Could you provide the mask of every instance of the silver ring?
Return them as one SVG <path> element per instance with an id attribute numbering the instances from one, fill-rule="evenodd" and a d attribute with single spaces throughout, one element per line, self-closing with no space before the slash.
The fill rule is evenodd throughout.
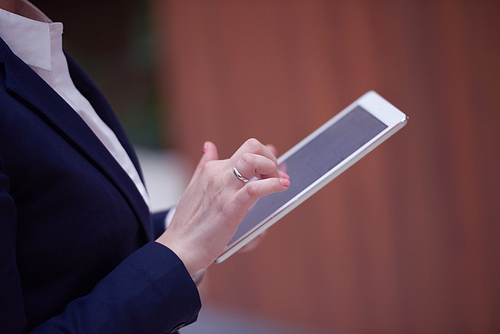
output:
<path id="1" fill-rule="evenodd" d="M 233 172 L 238 179 L 243 182 L 246 183 L 250 180 L 246 178 L 235 168 L 237 167 L 233 167 Z"/>

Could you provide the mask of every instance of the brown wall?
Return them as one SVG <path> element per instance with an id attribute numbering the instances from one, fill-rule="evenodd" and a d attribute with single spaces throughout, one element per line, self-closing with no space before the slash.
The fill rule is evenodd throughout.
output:
<path id="1" fill-rule="evenodd" d="M 261 246 L 253 253 L 235 255 L 224 263 L 210 267 L 205 298 L 208 303 L 332 331 L 368 333 L 500 333 L 500 78 L 500 1 L 367 1 L 259 0 L 193 1 L 153 1 L 161 50 L 163 95 L 171 110 L 167 123 L 177 147 L 185 152 L 194 166 L 206 139 L 217 143 L 221 157 L 226 158 L 248 137 L 275 144 L 283 152 L 365 92 L 374 89 L 411 117 L 405 128 L 271 228 Z"/>

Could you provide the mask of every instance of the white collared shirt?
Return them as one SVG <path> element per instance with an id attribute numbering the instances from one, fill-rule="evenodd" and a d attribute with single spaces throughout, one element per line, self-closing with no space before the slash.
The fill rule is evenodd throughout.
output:
<path id="1" fill-rule="evenodd" d="M 16 10 L 19 15 L 0 9 L 0 36 L 15 54 L 28 65 L 74 109 L 90 128 L 133 181 L 149 208 L 150 204 L 149 197 L 136 169 L 127 153 L 112 130 L 102 121 L 86 98 L 76 88 L 70 76 L 67 61 L 63 52 L 62 43 L 63 24 L 53 22 L 37 8 L 26 0 L 17 1 Z"/>

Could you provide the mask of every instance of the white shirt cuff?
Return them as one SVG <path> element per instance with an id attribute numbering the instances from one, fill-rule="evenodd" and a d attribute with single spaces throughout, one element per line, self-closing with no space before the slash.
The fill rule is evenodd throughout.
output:
<path id="1" fill-rule="evenodd" d="M 171 207 L 168 212 L 166 216 L 164 221 L 165 229 L 167 229 L 171 222 L 175 213 L 177 205 L 176 207 L 176 205 L 172 207 Z"/>

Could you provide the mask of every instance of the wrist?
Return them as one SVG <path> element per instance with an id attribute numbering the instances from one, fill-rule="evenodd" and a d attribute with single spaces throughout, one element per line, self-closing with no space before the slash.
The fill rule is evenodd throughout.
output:
<path id="1" fill-rule="evenodd" d="M 202 268 L 196 265 L 196 262 L 191 259 L 191 257 L 187 251 L 184 251 L 184 248 L 177 242 L 172 242 L 168 237 L 164 237 L 165 233 L 157 239 L 156 242 L 170 249 L 183 263 L 190 275 L 193 276 L 196 272 Z"/>

